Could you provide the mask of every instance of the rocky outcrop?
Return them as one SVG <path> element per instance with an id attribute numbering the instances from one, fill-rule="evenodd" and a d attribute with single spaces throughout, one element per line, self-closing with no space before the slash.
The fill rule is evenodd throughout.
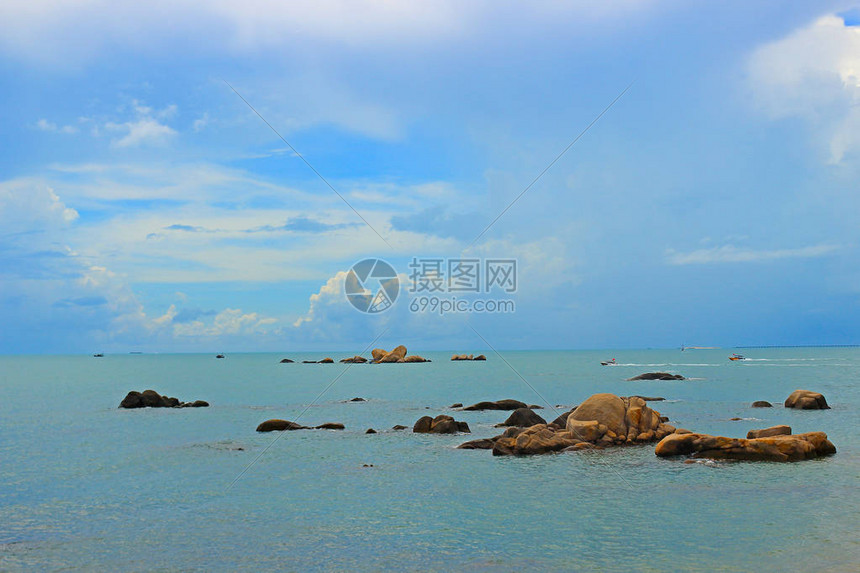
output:
<path id="1" fill-rule="evenodd" d="M 771 402 L 766 401 L 754 401 L 751 405 L 751 407 L 756 408 L 769 408 L 774 406 L 770 403 Z"/>
<path id="2" fill-rule="evenodd" d="M 638 397 L 622 398 L 612 394 L 594 394 L 568 414 L 563 428 L 557 425 L 538 424 L 525 429 L 515 436 L 497 438 L 493 448 L 493 455 L 531 455 L 571 449 L 578 449 L 653 442 L 675 432 L 675 428 L 661 421 L 659 413 L 649 408 L 644 400 Z"/>
<path id="3" fill-rule="evenodd" d="M 651 372 L 649 373 L 644 373 L 627 379 L 628 381 L 647 380 L 686 380 L 682 375 L 673 374 L 665 372 Z"/>
<path id="4" fill-rule="evenodd" d="M 485 355 L 481 354 L 479 355 L 474 357 L 473 360 L 476 361 L 486 361 L 487 359 Z"/>
<path id="5" fill-rule="evenodd" d="M 326 357 L 319 361 L 318 362 L 318 363 L 323 364 L 329 364 L 334 363 L 334 360 L 332 358 L 328 357 Z"/>
<path id="6" fill-rule="evenodd" d="M 693 433 L 687 434 L 674 434 L 666 437 L 656 446 L 655 455 L 665 457 L 686 455 L 697 458 L 756 461 L 799 461 L 829 455 L 836 452 L 835 446 L 828 440 L 825 432 L 810 432 L 805 434 L 780 435 L 750 439 L 732 438 Z"/>
<path id="7" fill-rule="evenodd" d="M 366 399 L 359 397 L 355 397 L 347 401 L 350 402 L 363 402 L 367 401 Z"/>
<path id="8" fill-rule="evenodd" d="M 316 429 L 339 430 L 344 430 L 345 428 L 344 424 L 340 423 L 325 423 L 314 427 Z"/>
<path id="9" fill-rule="evenodd" d="M 509 399 L 506 399 L 493 402 L 489 401 L 483 401 L 463 408 L 463 410 L 468 411 L 499 410 L 506 411 L 515 410 L 521 408 L 528 408 L 528 405 L 517 400 Z"/>
<path id="10" fill-rule="evenodd" d="M 380 363 L 395 363 L 406 357 L 407 349 L 404 345 L 400 345 L 380 358 L 377 362 Z"/>
<path id="11" fill-rule="evenodd" d="M 403 363 L 416 363 L 431 362 L 430 360 L 417 355 L 411 355 L 407 356 L 397 361 Z"/>
<path id="12" fill-rule="evenodd" d="M 408 429 L 408 427 L 403 425 L 399 425 L 399 424 L 392 427 L 392 430 L 396 431 L 400 431 Z"/>
<path id="13" fill-rule="evenodd" d="M 565 428 L 566 426 L 567 419 L 572 412 L 576 409 L 576 405 L 572 409 L 559 415 L 556 419 L 552 421 L 549 425 L 550 426 L 558 428 Z"/>
<path id="14" fill-rule="evenodd" d="M 384 357 L 387 352 L 384 349 L 378 348 L 377 349 L 373 349 L 371 353 L 372 355 L 372 360 L 373 362 L 377 362 L 383 357 Z"/>
<path id="15" fill-rule="evenodd" d="M 518 408 L 501 424 L 499 426 L 529 427 L 538 424 L 546 424 L 546 420 L 529 408 Z"/>
<path id="16" fill-rule="evenodd" d="M 343 359 L 340 360 L 341 363 L 366 363 L 367 359 L 363 357 L 357 355 L 352 357 Z"/>
<path id="17" fill-rule="evenodd" d="M 262 422 L 256 429 L 257 432 L 284 431 L 289 431 L 305 429 L 311 429 L 291 421 L 279 419 L 273 419 Z"/>
<path id="18" fill-rule="evenodd" d="M 482 354 L 475 356 L 471 354 L 460 354 L 458 355 L 456 354 L 451 357 L 451 361 L 485 361 L 487 360 L 486 356 Z"/>
<path id="19" fill-rule="evenodd" d="M 294 361 L 288 358 L 282 358 L 279 363 L 283 364 L 290 363 L 294 363 Z"/>
<path id="20" fill-rule="evenodd" d="M 775 426 L 763 429 L 758 429 L 750 430 L 747 434 L 747 439 L 752 439 L 776 436 L 781 435 L 791 435 L 792 433 L 791 427 L 784 425 Z"/>
<path id="21" fill-rule="evenodd" d="M 440 415 L 435 418 L 428 416 L 424 416 L 417 421 L 413 427 L 413 433 L 434 433 L 441 434 L 466 433 L 471 433 L 467 422 L 457 421 L 452 417 L 445 415 Z"/>
<path id="22" fill-rule="evenodd" d="M 819 393 L 806 390 L 796 390 L 784 401 L 784 406 L 788 408 L 809 410 L 810 409 L 830 409 L 823 395 Z"/>
<path id="23" fill-rule="evenodd" d="M 120 403 L 119 408 L 131 409 L 151 407 L 156 408 L 176 408 L 199 407 L 208 407 L 209 403 L 202 400 L 198 400 L 191 402 L 182 402 L 176 398 L 158 394 L 156 391 L 149 389 L 142 392 L 130 391 Z"/>

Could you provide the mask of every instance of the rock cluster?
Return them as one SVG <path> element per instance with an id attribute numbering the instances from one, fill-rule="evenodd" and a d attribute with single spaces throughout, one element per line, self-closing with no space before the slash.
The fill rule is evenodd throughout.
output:
<path id="1" fill-rule="evenodd" d="M 424 416 L 417 420 L 413 427 L 413 433 L 434 433 L 441 434 L 470 433 L 470 428 L 466 422 L 456 421 L 453 417 L 446 415 L 440 415 L 434 418 L 428 416 Z"/>
<path id="2" fill-rule="evenodd" d="M 313 427 L 301 425 L 295 422 L 279 419 L 272 419 L 262 422 L 256 429 L 257 432 L 284 431 L 289 431 L 311 429 L 318 429 L 341 430 L 345 428 L 343 424 L 337 423 L 326 423 Z"/>
<path id="3" fill-rule="evenodd" d="M 475 356 L 471 354 L 467 355 L 463 354 L 458 355 L 456 354 L 451 357 L 451 361 L 487 361 L 486 356 L 482 354 Z"/>
<path id="4" fill-rule="evenodd" d="M 684 376 L 677 374 L 673 374 L 665 372 L 651 372 L 641 374 L 628 379 L 628 381 L 647 380 L 685 380 Z"/>
<path id="5" fill-rule="evenodd" d="M 776 435 L 751 439 L 731 438 L 694 433 L 669 435 L 656 445 L 655 454 L 661 457 L 688 455 L 694 458 L 759 461 L 797 461 L 829 455 L 836 452 L 835 446 L 828 440 L 825 432 L 811 432 L 802 434 Z"/>
<path id="6" fill-rule="evenodd" d="M 522 408 L 528 408 L 529 406 L 523 402 L 511 399 L 503 399 L 505 400 L 491 401 L 482 401 L 464 408 L 462 410 L 469 411 L 496 410 L 501 410 L 505 411 L 516 410 Z"/>
<path id="7" fill-rule="evenodd" d="M 796 390 L 784 401 L 784 406 L 788 408 L 809 410 L 810 409 L 831 409 L 823 395 L 819 393 L 806 390 Z"/>
<path id="8" fill-rule="evenodd" d="M 371 363 L 377 364 L 382 363 L 413 363 L 430 362 L 430 360 L 416 355 L 407 356 L 407 348 L 401 344 L 389 352 L 379 348 L 373 350 Z"/>
<path id="9" fill-rule="evenodd" d="M 340 360 L 341 363 L 366 363 L 367 359 L 361 356 L 355 355 L 357 356 L 354 356 L 349 358 L 345 358 Z"/>
<path id="10" fill-rule="evenodd" d="M 120 402 L 119 408 L 125 408 L 129 409 L 151 407 L 157 408 L 161 407 L 170 408 L 201 407 L 209 407 L 208 401 L 198 400 L 191 402 L 182 402 L 176 398 L 158 394 L 156 391 L 149 389 L 142 392 L 130 391 L 124 399 Z"/>

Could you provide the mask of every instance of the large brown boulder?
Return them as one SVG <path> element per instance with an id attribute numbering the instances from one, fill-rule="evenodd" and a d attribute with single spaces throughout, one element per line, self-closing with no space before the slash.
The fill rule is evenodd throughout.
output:
<path id="1" fill-rule="evenodd" d="M 627 435 L 626 414 L 626 407 L 623 399 L 613 394 L 603 393 L 593 395 L 580 404 L 567 418 L 568 426 L 572 420 L 585 421 L 597 421 L 605 426 L 617 435 Z"/>
<path id="2" fill-rule="evenodd" d="M 332 358 L 328 357 L 326 357 L 319 361 L 318 363 L 323 364 L 327 364 L 334 363 L 334 361 Z"/>
<path id="3" fill-rule="evenodd" d="M 751 439 L 769 437 L 780 435 L 791 435 L 792 433 L 791 427 L 784 425 L 775 426 L 763 429 L 758 429 L 750 430 L 747 434 L 747 439 Z"/>
<path id="4" fill-rule="evenodd" d="M 388 353 L 384 349 L 378 348 L 377 349 L 373 349 L 371 353 L 373 361 L 378 361 Z"/>
<path id="5" fill-rule="evenodd" d="M 417 355 L 412 355 L 406 356 L 402 359 L 398 362 L 409 363 L 417 363 L 430 362 L 430 360 Z"/>
<path id="6" fill-rule="evenodd" d="M 476 361 L 486 361 L 487 359 L 485 355 L 481 354 L 479 355 L 474 357 L 473 360 Z"/>
<path id="7" fill-rule="evenodd" d="M 367 359 L 361 356 L 356 355 L 352 357 L 343 359 L 340 360 L 341 363 L 366 363 Z"/>
<path id="8" fill-rule="evenodd" d="M 806 390 L 795 390 L 785 401 L 784 405 L 786 408 L 801 409 L 830 409 L 823 395 L 819 393 Z"/>
<path id="9" fill-rule="evenodd" d="M 514 437 L 502 437 L 496 440 L 492 452 L 493 456 L 512 455 L 533 455 L 560 451 L 581 442 L 578 438 L 565 431 L 558 431 L 545 425 L 536 425 L 526 429 Z"/>
<path id="10" fill-rule="evenodd" d="M 378 360 L 379 363 L 395 363 L 406 357 L 407 351 L 406 346 L 400 345 L 393 350 L 387 353 Z"/>
<path id="11" fill-rule="evenodd" d="M 454 354 L 456 355 L 452 355 L 451 361 L 469 361 L 474 360 L 474 356 L 472 355 L 468 355 L 464 354 L 458 355 Z"/>
<path id="12" fill-rule="evenodd" d="M 760 461 L 798 461 L 832 454 L 836 452 L 835 446 L 828 440 L 825 432 L 811 432 L 797 435 L 781 435 L 751 439 L 732 438 L 693 433 L 687 434 L 673 434 L 664 438 L 655 448 L 655 455 L 662 457 L 686 455 L 696 458 Z"/>
<path id="13" fill-rule="evenodd" d="M 546 420 L 529 408 L 518 408 L 512 412 L 512 414 L 499 426 L 529 427 L 538 424 L 547 424 Z"/>
<path id="14" fill-rule="evenodd" d="M 256 429 L 257 432 L 284 431 L 288 431 L 305 429 L 309 429 L 309 428 L 288 420 L 276 419 L 273 419 L 262 422 Z"/>
<path id="15" fill-rule="evenodd" d="M 467 422 L 457 421 L 452 417 L 445 415 L 440 415 L 435 418 L 429 416 L 425 416 L 419 419 L 413 427 L 413 433 L 436 433 L 441 434 L 466 433 L 471 433 Z"/>
<path id="16" fill-rule="evenodd" d="M 506 399 L 493 402 L 489 401 L 483 401 L 463 408 L 463 410 L 468 411 L 495 410 L 505 410 L 503 411 L 515 410 L 521 408 L 529 408 L 526 403 L 511 399 Z"/>

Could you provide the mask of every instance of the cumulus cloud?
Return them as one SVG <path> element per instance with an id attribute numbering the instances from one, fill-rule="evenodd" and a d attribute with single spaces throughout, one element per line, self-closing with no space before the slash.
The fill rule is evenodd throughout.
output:
<path id="1" fill-rule="evenodd" d="M 178 323 L 173 325 L 173 332 L 178 336 L 198 336 L 218 337 L 229 335 L 253 335 L 268 332 L 278 322 L 276 318 L 260 316 L 255 312 L 245 313 L 240 309 L 233 309 L 227 308 L 217 314 L 210 324 L 198 319 L 185 323 Z M 171 320 L 176 316 L 175 312 L 170 316 Z"/>
<path id="2" fill-rule="evenodd" d="M 757 105 L 773 118 L 799 117 L 807 121 L 816 139 L 829 150 L 829 162 L 840 163 L 848 152 L 855 151 L 860 143 L 860 28 L 846 24 L 844 17 L 829 14 L 781 39 L 762 46 L 751 55 L 748 66 L 752 90 Z"/>
<path id="3" fill-rule="evenodd" d="M 138 146 L 144 144 L 153 144 L 158 145 L 163 144 L 178 132 L 155 119 L 146 117 L 133 121 L 122 123 L 107 122 L 104 127 L 110 131 L 114 131 L 125 132 L 125 135 L 119 139 L 114 141 L 114 145 L 118 147 L 129 147 Z"/>
<path id="4" fill-rule="evenodd" d="M 58 126 L 58 125 L 43 118 L 36 121 L 36 126 L 39 130 L 47 132 L 56 132 L 66 134 L 74 134 L 78 132 L 78 128 L 72 125 Z"/>
<path id="5" fill-rule="evenodd" d="M 758 250 L 746 248 L 739 248 L 732 245 L 727 245 L 684 253 L 670 249 L 666 253 L 667 264 L 674 265 L 706 264 L 719 263 L 744 263 L 768 261 L 784 259 L 809 258 L 816 258 L 826 256 L 838 251 L 841 246 L 823 244 L 792 249 Z"/>

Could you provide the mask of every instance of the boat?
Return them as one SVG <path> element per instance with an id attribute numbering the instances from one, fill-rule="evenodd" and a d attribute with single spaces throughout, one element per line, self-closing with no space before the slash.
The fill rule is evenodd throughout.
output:
<path id="1" fill-rule="evenodd" d="M 734 353 L 729 358 L 730 361 L 732 361 L 747 360 L 744 356 L 740 354 Z"/>
<path id="2" fill-rule="evenodd" d="M 93 354 L 93 357 L 104 357 L 104 354 L 102 353 L 97 353 Z"/>
<path id="3" fill-rule="evenodd" d="M 217 360 L 218 359 L 222 359 L 225 358 L 225 355 L 223 354 L 220 354 L 216 355 Z"/>
<path id="4" fill-rule="evenodd" d="M 610 359 L 612 360 L 602 361 L 601 360 L 601 365 L 604 366 L 611 365 L 615 365 L 616 363 L 616 359 L 614 358 Z"/>

